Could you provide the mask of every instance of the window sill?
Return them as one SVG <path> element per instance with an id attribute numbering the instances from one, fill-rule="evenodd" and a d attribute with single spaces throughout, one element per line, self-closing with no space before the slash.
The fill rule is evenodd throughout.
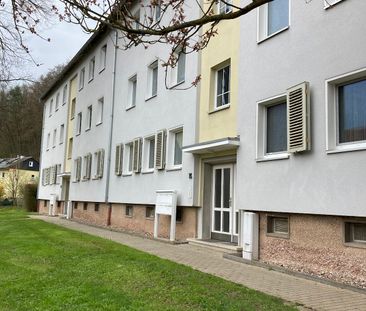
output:
<path id="1" fill-rule="evenodd" d="M 63 143 L 64 142 L 60 142 L 59 145 L 62 145 Z"/>
<path id="2" fill-rule="evenodd" d="M 130 106 L 125 109 L 127 111 L 128 111 L 136 107 L 136 105 L 132 105 L 134 106 Z"/>
<path id="3" fill-rule="evenodd" d="M 153 217 L 145 217 L 145 219 L 150 221 L 154 221 L 155 218 Z"/>
<path id="4" fill-rule="evenodd" d="M 84 87 L 80 87 L 82 88 L 79 88 L 79 92 L 83 90 Z"/>
<path id="5" fill-rule="evenodd" d="M 325 152 L 328 154 L 333 154 L 346 152 L 359 151 L 366 150 L 366 144 L 362 143 L 364 144 L 354 144 L 338 146 L 334 149 L 328 150 Z"/>
<path id="6" fill-rule="evenodd" d="M 287 239 L 291 238 L 289 236 L 289 234 L 282 233 L 284 234 L 278 233 L 271 233 L 267 232 L 266 235 L 266 236 L 278 238 Z"/>
<path id="7" fill-rule="evenodd" d="M 71 120 L 74 120 L 75 116 L 73 116 L 69 119 Z"/>
<path id="8" fill-rule="evenodd" d="M 225 110 L 230 108 L 230 103 L 225 105 L 224 105 L 218 108 L 215 108 L 215 109 L 208 112 L 208 114 L 212 114 L 220 111 Z"/>
<path id="9" fill-rule="evenodd" d="M 258 44 L 262 43 L 283 32 L 289 29 L 290 26 L 287 26 L 283 28 L 274 33 L 259 40 L 257 40 L 257 44 Z"/>
<path id="10" fill-rule="evenodd" d="M 96 126 L 98 126 L 102 124 L 104 122 L 100 122 L 96 123 Z"/>
<path id="11" fill-rule="evenodd" d="M 178 82 L 168 88 L 171 90 L 175 88 L 180 85 L 185 83 L 185 80 L 181 80 L 183 81 Z"/>
<path id="12" fill-rule="evenodd" d="M 131 172 L 127 172 L 129 173 L 123 173 L 122 176 L 125 177 L 131 176 L 134 174 Z"/>
<path id="13" fill-rule="evenodd" d="M 101 74 L 105 69 L 105 67 L 99 70 L 99 74 Z"/>
<path id="14" fill-rule="evenodd" d="M 103 178 L 95 176 L 91 178 L 93 179 L 91 180 L 98 180 Z"/>
<path id="15" fill-rule="evenodd" d="M 88 83 L 91 83 L 94 79 L 94 77 L 90 79 L 89 78 Z"/>
<path id="16" fill-rule="evenodd" d="M 132 214 L 131 216 L 129 215 L 128 215 L 125 215 L 126 218 L 133 218 Z"/>
<path id="17" fill-rule="evenodd" d="M 256 159 L 256 162 L 264 162 L 269 161 L 280 160 L 289 159 L 290 155 L 287 153 L 280 153 L 282 154 L 278 154 L 266 155 L 262 157 Z"/>
<path id="18" fill-rule="evenodd" d="M 91 127 L 87 128 L 86 127 L 85 132 L 87 132 L 91 130 Z"/>
<path id="19" fill-rule="evenodd" d="M 80 136 L 81 133 L 77 133 L 75 136 L 78 137 L 76 136 Z"/>
<path id="20" fill-rule="evenodd" d="M 343 242 L 344 246 L 348 247 L 357 248 L 361 248 L 366 249 L 366 243 L 358 242 L 344 242 L 344 244 Z"/>
<path id="21" fill-rule="evenodd" d="M 141 171 L 142 174 L 150 174 L 154 173 L 154 169 L 150 169 L 150 170 Z"/>
<path id="22" fill-rule="evenodd" d="M 157 94 L 153 95 L 152 95 L 146 98 L 145 97 L 145 102 L 146 102 L 158 96 L 157 95 Z"/>
<path id="23" fill-rule="evenodd" d="M 55 144 L 52 148 L 54 148 L 52 149 L 56 148 Z"/>
<path id="24" fill-rule="evenodd" d="M 325 10 L 329 9 L 333 7 L 343 1 L 344 0 L 339 0 L 333 3 L 334 4 L 329 4 L 326 2 L 325 1 L 324 10 Z"/>
<path id="25" fill-rule="evenodd" d="M 168 172 L 173 171 L 177 171 L 182 170 L 182 165 L 178 166 L 174 166 L 166 168 L 167 173 Z"/>
<path id="26" fill-rule="evenodd" d="M 91 179 L 84 178 L 80 181 L 85 182 L 86 182 L 90 180 Z"/>

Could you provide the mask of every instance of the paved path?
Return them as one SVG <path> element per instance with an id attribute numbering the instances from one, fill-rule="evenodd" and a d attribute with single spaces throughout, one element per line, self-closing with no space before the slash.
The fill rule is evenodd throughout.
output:
<path id="1" fill-rule="evenodd" d="M 217 251 L 187 244 L 174 245 L 127 234 L 108 230 L 53 217 L 41 216 L 32 216 L 32 217 L 72 229 L 108 239 L 157 256 L 190 266 L 198 270 L 215 275 L 228 280 L 265 293 L 282 298 L 287 301 L 293 302 L 310 309 L 319 310 L 345 311 L 346 310 L 361 310 L 366 311 L 366 290 L 364 294 L 349 290 L 339 288 L 328 285 L 255 266 L 245 264 L 236 262 L 223 258 L 223 254 Z"/>

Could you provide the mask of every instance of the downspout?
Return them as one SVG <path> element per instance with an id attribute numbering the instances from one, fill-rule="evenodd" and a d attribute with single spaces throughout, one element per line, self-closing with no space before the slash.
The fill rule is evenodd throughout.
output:
<path id="1" fill-rule="evenodd" d="M 41 172 L 42 172 L 42 179 L 40 178 L 38 178 L 37 197 L 37 211 L 39 214 L 39 207 L 40 209 L 39 203 L 40 205 L 39 199 L 40 185 L 41 181 L 43 178 L 43 173 L 41 170 L 42 164 L 42 154 L 43 148 L 44 132 L 45 110 L 45 104 L 46 102 L 43 103 L 42 116 L 42 126 L 41 141 L 40 148 L 39 167 L 39 176 L 41 176 Z M 41 99 L 40 101 L 39 99 L 40 103 L 42 103 Z"/>
<path id="2" fill-rule="evenodd" d="M 109 199 L 110 172 L 111 168 L 111 163 L 112 141 L 113 127 L 114 119 L 114 115 L 115 95 L 116 73 L 117 54 L 118 48 L 118 32 L 119 31 L 115 30 L 115 43 L 114 41 L 115 46 L 113 63 L 112 82 L 112 99 L 110 117 L 110 124 L 109 141 L 108 150 L 107 155 L 108 153 L 107 163 L 106 182 L 105 203 L 110 205 L 108 207 L 107 226 L 111 226 L 111 222 L 112 204 L 108 203 Z"/>

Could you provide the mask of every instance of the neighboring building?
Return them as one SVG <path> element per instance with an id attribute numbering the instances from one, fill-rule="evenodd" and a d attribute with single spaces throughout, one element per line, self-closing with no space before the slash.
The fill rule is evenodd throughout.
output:
<path id="1" fill-rule="evenodd" d="M 174 190 L 178 193 L 177 240 L 216 240 L 224 248 L 230 241 L 246 259 L 263 261 L 361 286 L 366 285 L 366 209 L 363 205 L 366 199 L 363 189 L 364 153 L 366 149 L 366 64 L 363 52 L 366 46 L 360 39 L 366 30 L 362 14 L 366 9 L 366 3 L 351 0 L 337 1 L 305 1 L 275 0 L 240 19 L 221 22 L 218 26 L 219 35 L 199 54 L 181 54 L 177 67 L 168 72 L 166 89 L 159 58 L 166 59 L 170 48 L 157 44 L 145 49 L 137 46 L 126 51 L 118 49 L 118 32 L 103 29 L 91 37 L 65 69 L 59 79 L 43 97 L 45 107 L 41 156 L 42 180 L 38 195 L 40 213 L 48 213 L 50 204 L 57 204 L 56 214 L 66 214 L 67 208 L 72 211 L 72 217 L 77 220 L 152 236 L 154 223 L 156 195 L 157 190 Z M 160 236 L 168 237 L 169 217 L 164 215 L 160 224 Z M 186 86 L 198 76 L 202 77 L 199 87 L 181 91 L 175 90 Z M 219 1 L 215 9 L 223 13 L 231 9 Z M 193 18 L 200 12 L 187 11 Z"/>
<path id="2" fill-rule="evenodd" d="M 39 175 L 39 165 L 38 161 L 31 157 L 19 156 L 15 158 L 6 158 L 0 159 L 0 185 L 4 191 L 4 197 L 0 199 L 16 199 L 19 197 L 22 184 L 37 183 Z"/>

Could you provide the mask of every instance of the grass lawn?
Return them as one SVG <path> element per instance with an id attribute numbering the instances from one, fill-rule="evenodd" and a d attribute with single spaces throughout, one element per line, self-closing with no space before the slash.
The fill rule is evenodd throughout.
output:
<path id="1" fill-rule="evenodd" d="M 13 209 L 0 209 L 0 310 L 65 310 L 188 310 L 294 310 L 294 308 L 284 304 L 281 300 L 207 274 L 202 273 L 185 266 L 162 259 L 107 240 L 63 228 L 37 220 L 28 219 L 25 212 Z"/>

